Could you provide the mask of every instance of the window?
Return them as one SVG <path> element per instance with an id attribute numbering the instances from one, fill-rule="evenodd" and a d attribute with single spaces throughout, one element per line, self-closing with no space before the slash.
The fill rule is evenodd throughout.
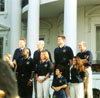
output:
<path id="1" fill-rule="evenodd" d="M 43 40 L 44 42 L 44 38 L 39 38 L 39 40 Z"/>
<path id="2" fill-rule="evenodd" d="M 45 36 L 43 35 L 39 35 L 39 40 L 41 40 L 45 41 Z"/>
<path id="3" fill-rule="evenodd" d="M 0 37 L 0 57 L 2 60 L 3 56 L 3 37 Z"/>
<path id="4" fill-rule="evenodd" d="M 96 29 L 96 60 L 100 61 L 100 26 L 97 26 Z"/>
<path id="5" fill-rule="evenodd" d="M 5 0 L 0 0 L 0 12 L 4 12 L 5 10 Z"/>
<path id="6" fill-rule="evenodd" d="M 26 6 L 28 4 L 28 0 L 22 0 L 22 8 Z"/>

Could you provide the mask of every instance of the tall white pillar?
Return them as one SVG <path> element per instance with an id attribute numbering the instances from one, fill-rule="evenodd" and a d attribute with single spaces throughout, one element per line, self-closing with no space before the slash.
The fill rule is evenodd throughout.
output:
<path id="1" fill-rule="evenodd" d="M 39 20 L 40 6 L 40 0 L 29 0 L 28 16 L 28 22 L 27 35 L 27 47 L 30 48 L 30 49 L 32 53 L 33 55 L 33 53 L 37 48 L 37 43 L 39 39 Z"/>
<path id="2" fill-rule="evenodd" d="M 64 34 L 66 37 L 66 43 L 69 47 L 70 46 L 73 50 L 75 56 L 77 52 L 77 0 L 64 0 Z"/>
<path id="3" fill-rule="evenodd" d="M 18 48 L 19 38 L 20 40 L 21 28 L 21 0 L 11 0 L 11 28 L 10 41 L 10 51 L 13 56 L 13 54 L 16 48 Z"/>

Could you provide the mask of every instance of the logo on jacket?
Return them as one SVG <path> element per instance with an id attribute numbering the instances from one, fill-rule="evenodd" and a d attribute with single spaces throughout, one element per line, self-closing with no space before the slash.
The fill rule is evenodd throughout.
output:
<path id="1" fill-rule="evenodd" d="M 62 80 L 58 81 L 61 83 L 62 83 Z"/>
<path id="2" fill-rule="evenodd" d="M 43 65 L 46 67 L 47 67 L 47 64 Z"/>
<path id="3" fill-rule="evenodd" d="M 66 51 L 66 49 L 63 49 L 63 53 L 67 52 Z"/>
<path id="4" fill-rule="evenodd" d="M 27 64 L 30 64 L 29 60 L 28 62 L 27 60 Z"/>

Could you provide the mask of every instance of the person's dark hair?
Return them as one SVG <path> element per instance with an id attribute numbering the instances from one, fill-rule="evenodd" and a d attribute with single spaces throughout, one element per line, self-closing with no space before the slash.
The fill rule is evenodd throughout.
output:
<path id="1" fill-rule="evenodd" d="M 66 37 L 64 35 L 60 35 L 57 37 L 60 37 L 64 40 L 66 40 Z"/>
<path id="2" fill-rule="evenodd" d="M 60 65 L 59 64 L 56 68 L 56 69 L 60 69 L 58 70 L 63 73 L 64 69 L 64 66 Z"/>
<path id="3" fill-rule="evenodd" d="M 76 58 L 76 56 L 72 57 L 75 58 Z"/>
<path id="4" fill-rule="evenodd" d="M 15 75 L 7 63 L 2 60 L 0 60 L 0 89 L 4 91 L 5 93 L 6 94 L 4 98 L 17 98 L 18 94 L 18 88 L 16 79 Z"/>
<path id="5" fill-rule="evenodd" d="M 27 49 L 29 52 L 29 58 L 31 55 L 31 50 L 29 48 L 25 48 L 22 50 Z"/>

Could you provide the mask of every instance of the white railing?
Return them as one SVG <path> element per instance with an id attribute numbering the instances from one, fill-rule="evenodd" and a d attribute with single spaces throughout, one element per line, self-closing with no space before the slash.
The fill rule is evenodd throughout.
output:
<path id="1" fill-rule="evenodd" d="M 100 73 L 93 73 L 92 77 L 93 83 L 93 88 L 99 89 L 100 91 Z"/>

